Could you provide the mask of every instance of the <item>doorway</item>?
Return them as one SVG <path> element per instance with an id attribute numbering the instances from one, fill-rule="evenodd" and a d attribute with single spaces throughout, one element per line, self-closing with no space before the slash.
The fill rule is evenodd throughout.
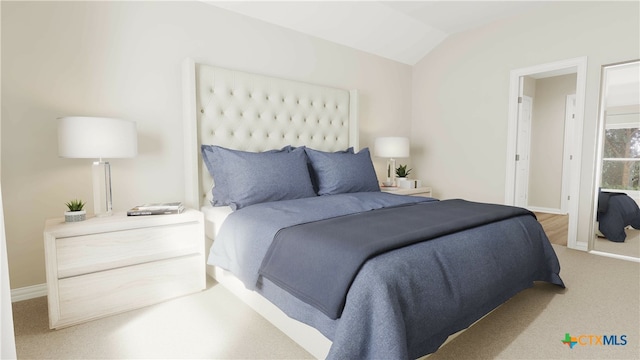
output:
<path id="1" fill-rule="evenodd" d="M 559 75 L 552 73 L 550 77 L 546 72 L 522 77 L 524 83 L 522 100 L 519 105 L 518 127 L 516 163 L 516 205 L 540 212 L 566 215 L 568 211 L 569 189 L 568 185 L 571 174 L 572 148 L 571 143 L 574 121 L 575 109 L 574 102 L 570 100 L 575 98 L 576 82 L 576 73 Z"/>
<path id="2" fill-rule="evenodd" d="M 568 215 L 567 228 L 567 246 L 571 248 L 587 250 L 587 245 L 577 241 L 577 227 L 582 130 L 586 80 L 586 58 L 577 58 L 510 71 L 510 85 L 507 163 L 507 173 L 505 191 L 505 203 L 509 205 L 523 206 L 535 211 Z M 531 96 L 531 85 L 526 83 L 526 79 L 540 81 L 547 78 L 545 94 L 554 92 L 547 90 L 557 86 L 552 83 L 568 76 L 572 78 L 569 92 L 566 88 L 562 96 L 555 94 L 555 107 L 561 109 L 560 120 L 550 121 L 550 114 L 538 114 L 543 120 L 536 124 L 536 112 L 547 112 L 536 108 L 536 99 L 541 106 L 544 100 L 541 93 L 537 96 Z M 525 95 L 532 98 L 531 117 L 529 122 L 523 109 Z M 551 135 L 556 138 L 554 149 L 547 145 Z M 528 142 L 530 144 L 528 153 L 519 154 Z M 530 164 L 522 166 L 521 159 Z M 571 121 L 567 121 L 566 115 L 571 116 Z M 547 176 L 552 171 L 556 176 Z M 529 138 L 522 134 L 530 133 Z M 529 172 L 526 178 L 520 177 Z M 523 170 L 523 166 L 530 170 Z M 556 155 L 551 156 L 549 151 Z M 521 194 L 526 190 L 526 195 Z"/>

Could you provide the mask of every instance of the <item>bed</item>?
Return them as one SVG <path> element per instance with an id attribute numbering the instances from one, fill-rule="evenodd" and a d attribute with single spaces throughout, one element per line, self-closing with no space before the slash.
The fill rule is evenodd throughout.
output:
<path id="1" fill-rule="evenodd" d="M 613 242 L 624 242 L 626 239 L 625 227 L 630 226 L 636 229 L 640 229 L 640 209 L 636 201 L 625 193 L 619 192 L 614 192 L 600 191 L 598 198 L 597 220 L 598 224 L 598 229 L 603 237 Z"/>
<path id="2" fill-rule="evenodd" d="M 464 329 L 537 280 L 562 285 L 558 260 L 540 224 L 529 211 L 500 205 L 474 203 L 459 199 L 441 200 L 380 193 L 368 150 L 358 148 L 358 92 L 332 88 L 199 64 L 188 58 L 184 65 L 186 204 L 204 211 L 209 258 L 208 273 L 317 358 L 416 358 L 436 351 L 450 335 Z M 462 229 L 440 227 L 444 224 L 465 224 Z M 369 248 L 370 242 L 384 242 L 383 247 Z M 423 225 L 429 218 L 435 227 Z M 209 171 L 214 170 L 216 185 Z M 370 230 L 364 236 L 360 229 Z"/>

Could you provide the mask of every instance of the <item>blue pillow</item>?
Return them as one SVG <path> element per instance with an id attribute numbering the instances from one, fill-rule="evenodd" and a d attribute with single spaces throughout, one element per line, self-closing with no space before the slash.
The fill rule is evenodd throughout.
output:
<path id="1" fill-rule="evenodd" d="M 316 196 L 311 181 L 307 166 L 307 160 L 303 149 L 293 149 L 286 147 L 280 150 L 256 153 L 229 149 L 212 145 L 202 145 L 201 150 L 206 166 L 214 180 L 213 197 L 212 206 L 229 206 L 235 210 L 257 203 L 272 201 L 293 199 Z"/>
<path id="2" fill-rule="evenodd" d="M 214 185 L 217 189 L 212 189 L 213 198 L 211 202 L 212 206 L 228 206 L 230 203 L 230 199 L 228 195 L 229 190 L 226 181 L 227 177 L 220 174 L 217 178 L 212 174 L 222 171 L 217 169 L 215 165 L 217 151 L 213 149 L 219 146 L 207 145 L 201 145 L 201 150 L 202 156 L 208 171 L 214 179 Z M 289 152 L 293 149 L 289 144 L 281 149 L 265 151 L 270 153 L 277 152 Z"/>
<path id="3" fill-rule="evenodd" d="M 314 170 L 310 160 L 309 160 L 307 156 L 308 164 L 307 162 L 309 172 L 311 177 L 311 180 L 314 190 L 315 193 L 318 193 L 319 190 L 318 179 L 317 175 Z M 344 150 L 337 151 L 334 153 L 348 153 L 353 154 L 354 152 L 354 147 L 350 147 Z M 304 146 L 299 146 L 301 147 L 297 147 L 298 148 L 306 149 L 306 147 Z M 290 147 L 289 148 L 291 152 L 291 150 L 297 148 L 295 147 Z M 309 149 L 312 150 L 314 149 Z M 317 151 L 319 150 L 314 150 Z"/>
<path id="4" fill-rule="evenodd" d="M 368 148 L 363 149 L 357 153 L 348 152 L 337 152 L 333 153 L 320 151 L 307 148 L 305 150 L 312 166 L 314 174 L 317 180 L 318 190 L 318 195 L 328 195 L 344 193 L 380 191 L 378 180 L 372 163 L 370 153 Z"/>

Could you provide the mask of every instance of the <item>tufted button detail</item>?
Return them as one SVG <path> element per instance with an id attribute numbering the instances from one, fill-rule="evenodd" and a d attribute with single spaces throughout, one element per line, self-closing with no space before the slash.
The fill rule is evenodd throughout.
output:
<path id="1" fill-rule="evenodd" d="M 212 143 L 231 148 L 248 151 L 262 151 L 290 144 L 301 146 L 306 145 L 326 151 L 334 151 L 348 146 L 348 125 L 349 93 L 342 90 L 327 89 L 296 84 L 274 78 L 259 78 L 240 72 L 202 65 L 199 69 L 197 82 L 200 87 L 196 89 L 197 100 L 201 107 L 195 111 L 202 113 L 199 117 L 200 137 L 198 141 L 202 143 Z M 207 174 L 203 174 L 201 194 L 210 201 L 213 181 Z"/>

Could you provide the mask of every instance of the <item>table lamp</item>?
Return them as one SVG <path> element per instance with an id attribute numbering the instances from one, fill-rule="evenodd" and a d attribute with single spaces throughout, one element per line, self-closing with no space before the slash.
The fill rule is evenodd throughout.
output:
<path id="1" fill-rule="evenodd" d="M 387 180 L 383 185 L 390 186 L 394 186 L 396 175 L 395 176 L 396 163 L 395 158 L 404 158 L 409 157 L 410 149 L 409 139 L 405 137 L 381 137 L 375 139 L 374 146 L 374 154 L 379 157 L 384 157 L 389 158 L 387 162 Z"/>
<path id="2" fill-rule="evenodd" d="M 90 158 L 99 160 L 92 162 L 93 182 L 94 212 L 96 216 L 108 216 L 112 214 L 111 173 L 109 162 L 102 159 L 109 158 L 129 158 L 137 155 L 137 138 L 136 123 L 128 120 L 98 117 L 91 117 L 73 116 L 58 118 L 58 153 L 60 157 L 69 158 Z"/>

